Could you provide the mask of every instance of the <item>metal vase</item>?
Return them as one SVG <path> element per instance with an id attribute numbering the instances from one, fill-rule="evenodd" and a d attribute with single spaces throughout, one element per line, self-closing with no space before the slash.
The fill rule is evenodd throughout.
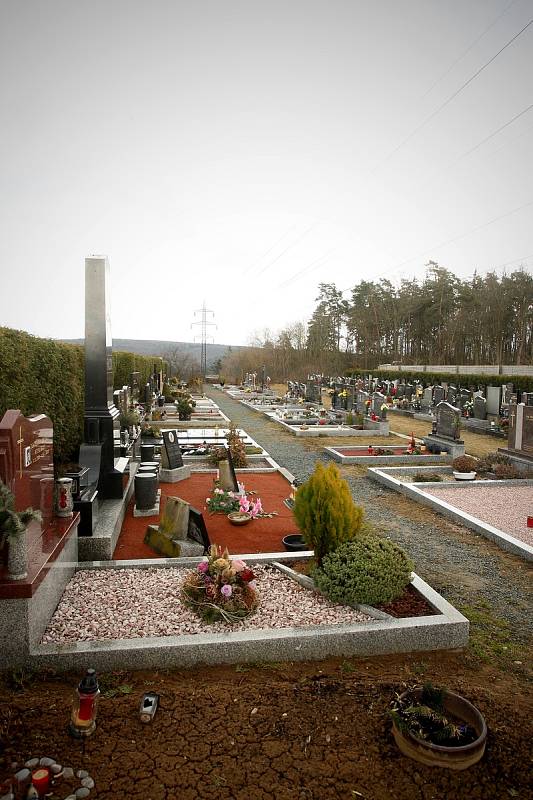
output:
<path id="1" fill-rule="evenodd" d="M 137 509 L 142 510 L 147 510 L 152 508 L 156 505 L 157 489 L 157 477 L 155 473 L 143 473 L 135 475 L 135 501 Z"/>

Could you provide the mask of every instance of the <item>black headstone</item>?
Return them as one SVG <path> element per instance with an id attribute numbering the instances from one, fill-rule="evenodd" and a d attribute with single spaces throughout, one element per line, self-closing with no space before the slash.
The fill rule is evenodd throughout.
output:
<path id="1" fill-rule="evenodd" d="M 177 433 L 171 430 L 165 430 L 162 434 L 166 457 L 168 465 L 168 469 L 175 469 L 183 466 L 183 459 Z"/>

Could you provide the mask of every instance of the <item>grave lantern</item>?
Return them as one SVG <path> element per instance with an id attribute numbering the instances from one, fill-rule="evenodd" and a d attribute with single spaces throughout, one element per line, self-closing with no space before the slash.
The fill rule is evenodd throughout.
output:
<path id="1" fill-rule="evenodd" d="M 98 697 L 100 693 L 96 674 L 94 669 L 88 669 L 85 675 L 80 682 L 75 692 L 72 705 L 71 719 L 69 727 L 70 734 L 76 738 L 83 738 L 92 734 L 96 727 L 96 718 Z"/>

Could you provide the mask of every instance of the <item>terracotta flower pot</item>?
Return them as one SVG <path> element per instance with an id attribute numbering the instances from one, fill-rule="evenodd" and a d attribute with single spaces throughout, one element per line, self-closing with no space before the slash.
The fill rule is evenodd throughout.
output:
<path id="1" fill-rule="evenodd" d="M 487 728 L 484 718 L 475 706 L 461 696 L 446 689 L 443 694 L 443 704 L 444 710 L 454 717 L 471 726 L 477 734 L 477 739 L 469 744 L 456 746 L 447 746 L 437 745 L 425 740 L 418 739 L 408 732 L 400 731 L 394 723 L 392 728 L 393 736 L 398 747 L 403 754 L 415 760 L 428 766 L 437 766 L 458 771 L 463 770 L 477 763 L 482 757 L 485 751 L 487 732 Z M 409 694 L 415 699 L 421 699 L 423 689 L 419 688 L 403 694 L 402 698 Z"/>

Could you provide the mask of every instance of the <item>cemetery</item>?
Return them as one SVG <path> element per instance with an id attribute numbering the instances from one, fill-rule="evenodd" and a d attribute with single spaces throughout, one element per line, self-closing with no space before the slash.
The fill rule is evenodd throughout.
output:
<path id="1" fill-rule="evenodd" d="M 118 357 L 112 350 L 108 304 L 109 266 L 105 256 L 86 259 L 86 321 L 83 408 L 78 408 L 80 443 L 77 462 L 56 462 L 62 427 L 37 407 L 27 414 L 7 408 L 0 422 L 0 518 L 3 522 L 3 565 L 0 569 L 0 643 L 3 670 L 84 674 L 98 688 L 94 674 L 159 675 L 159 671 L 218 668 L 252 671 L 282 662 L 304 669 L 333 660 L 411 658 L 433 658 L 469 647 L 470 619 L 418 573 L 406 552 L 373 527 L 363 527 L 364 509 L 353 502 L 348 484 L 335 464 L 368 466 L 368 479 L 457 522 L 526 562 L 532 560 L 531 494 L 533 490 L 530 395 L 508 397 L 507 447 L 478 460 L 465 455 L 463 405 L 452 392 L 434 392 L 416 421 L 426 427 L 425 436 L 394 434 L 388 412 L 404 411 L 391 400 L 395 384 L 352 378 L 288 383 L 285 397 L 253 385 L 214 387 L 205 395 L 202 386 L 167 383 L 159 361 L 133 368 L 117 387 Z M 313 472 L 303 483 L 246 428 L 264 425 L 300 436 L 366 436 L 363 447 L 335 445 L 318 449 Z M 63 776 L 73 797 L 89 796 L 99 778 L 97 763 L 77 759 L 91 770 L 63 768 L 49 756 L 32 761 L 28 751 L 27 760 L 17 764 L 18 782 L 40 781 L 39 769 L 55 783 Z M 491 431 L 487 408 L 495 397 L 473 396 L 474 429 Z M 415 387 L 397 385 L 403 403 L 414 403 Z M 398 728 L 393 731 L 400 750 L 406 751 Z M 394 444 L 383 446 L 377 437 L 393 438 Z M 314 513 L 317 501 L 331 510 Z M 484 741 L 471 764 L 484 756 Z M 246 425 L 231 421 L 249 413 Z M 81 724 L 79 708 L 70 727 Z"/>

